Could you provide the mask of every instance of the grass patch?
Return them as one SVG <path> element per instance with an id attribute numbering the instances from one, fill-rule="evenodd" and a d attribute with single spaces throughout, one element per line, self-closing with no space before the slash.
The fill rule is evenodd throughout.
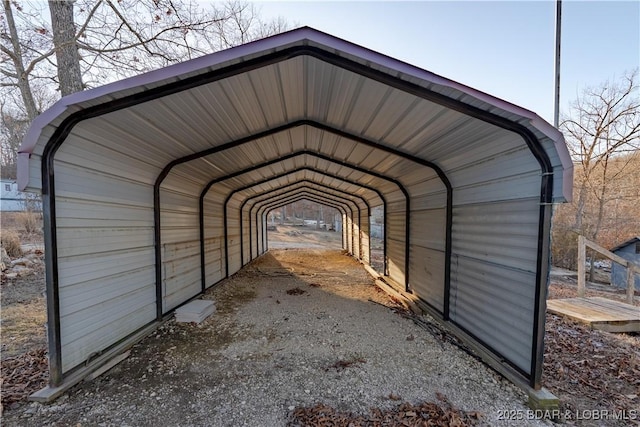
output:
<path id="1" fill-rule="evenodd" d="M 13 357 L 32 349 L 46 347 L 45 325 L 46 319 L 45 299 L 41 297 L 25 303 L 3 306 L 2 311 L 2 358 Z"/>

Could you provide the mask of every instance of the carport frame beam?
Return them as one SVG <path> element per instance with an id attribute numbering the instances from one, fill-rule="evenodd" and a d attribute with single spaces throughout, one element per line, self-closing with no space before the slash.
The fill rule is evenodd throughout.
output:
<path id="1" fill-rule="evenodd" d="M 315 181 L 305 178 L 305 179 L 271 190 L 256 194 L 244 200 L 240 207 L 241 217 L 240 225 L 241 237 L 243 234 L 243 225 L 244 208 L 249 201 L 253 201 L 253 199 L 260 198 L 260 200 L 253 202 L 248 212 L 249 218 L 249 234 L 251 237 L 252 218 L 251 213 L 259 203 L 262 203 L 269 199 L 262 199 L 270 197 L 270 194 L 295 186 L 300 186 L 295 188 L 300 188 L 301 184 L 315 185 L 323 188 L 329 191 L 333 191 L 351 197 L 360 199 L 366 206 L 370 217 L 371 207 L 365 198 L 360 196 L 356 196 Z M 254 259 L 253 258 L 252 244 L 251 246 L 252 239 L 249 237 L 250 249 L 250 260 Z M 347 183 L 348 181 L 326 174 L 323 176 L 329 176 L 334 179 L 340 180 Z M 242 265 L 244 265 L 244 255 L 242 252 L 242 244 L 241 247 L 241 257 Z M 342 199 L 353 201 L 346 196 Z M 256 217 L 256 227 L 258 223 L 257 216 Z M 340 196 L 333 194 L 337 197 L 341 197 Z M 282 194 L 286 194 L 285 190 Z M 380 200 L 384 200 L 382 196 Z M 344 245 L 344 240 L 342 244 Z"/>

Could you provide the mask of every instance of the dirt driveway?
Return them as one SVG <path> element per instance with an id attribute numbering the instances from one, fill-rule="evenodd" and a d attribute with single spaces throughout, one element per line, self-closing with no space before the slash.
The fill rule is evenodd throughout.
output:
<path id="1" fill-rule="evenodd" d="M 132 349 L 130 357 L 100 379 L 78 385 L 50 405 L 25 402 L 26 397 L 46 384 L 44 282 L 41 262 L 30 274 L 13 279 L 1 275 L 2 373 L 2 425 L 223 425 L 279 426 L 288 424 L 317 426 L 320 419 L 340 420 L 345 426 L 347 417 L 328 410 L 362 413 L 366 420 L 373 419 L 368 408 L 388 409 L 404 418 L 384 425 L 404 425 L 413 414 L 432 408 L 423 402 L 434 402 L 441 410 L 443 426 L 453 424 L 452 414 L 463 415 L 456 407 L 481 418 L 478 422 L 496 426 L 501 410 L 524 410 L 525 395 L 455 346 L 414 325 L 391 299 L 380 293 L 358 263 L 338 250 L 314 249 L 319 245 L 340 245 L 340 233 L 279 226 L 277 232 L 269 232 L 271 252 L 207 293 L 206 298 L 216 301 L 218 312 L 199 326 L 169 322 Z M 560 398 L 561 408 L 570 412 L 614 410 L 637 416 L 636 420 L 570 420 L 566 424 L 588 426 L 640 425 L 640 337 L 636 334 L 613 334 L 592 330 L 557 316 L 547 315 L 544 385 Z M 575 297 L 575 281 L 561 281 L 552 277 L 550 298 Z M 622 299 L 624 294 L 590 290 L 587 294 Z M 275 250 L 276 245 L 304 247 L 308 250 Z M 460 425 L 475 423 L 473 416 Z M 374 425 L 368 421 L 353 425 Z M 302 423 L 299 414 L 308 415 Z"/>
<path id="2" fill-rule="evenodd" d="M 473 416 L 490 425 L 497 425 L 500 410 L 526 410 L 524 394 L 457 347 L 436 338 L 401 314 L 399 307 L 374 285 L 371 278 L 354 259 L 336 250 L 292 250 L 273 250 L 207 293 L 205 298 L 214 300 L 218 308 L 216 313 L 200 325 L 169 322 L 133 348 L 130 356 L 111 371 L 94 381 L 81 383 L 51 405 L 32 403 L 18 411 L 6 411 L 2 420 L 6 426 L 79 425 L 283 426 L 292 421 L 292 414 L 298 408 L 324 404 L 343 411 L 367 414 L 372 407 L 390 409 L 405 401 L 414 404 L 447 400 L 452 407 L 473 412 Z"/>

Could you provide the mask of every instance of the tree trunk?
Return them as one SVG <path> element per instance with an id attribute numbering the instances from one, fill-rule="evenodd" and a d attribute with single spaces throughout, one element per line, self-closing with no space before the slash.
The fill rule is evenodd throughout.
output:
<path id="1" fill-rule="evenodd" d="M 32 121 L 39 114 L 35 102 L 30 86 L 28 76 L 25 71 L 22 55 L 22 51 L 19 40 L 10 0 L 5 0 L 4 3 L 5 15 L 9 29 L 14 56 L 12 58 L 15 68 L 17 76 L 17 82 L 29 121 Z"/>
<path id="2" fill-rule="evenodd" d="M 607 189 L 607 183 L 608 156 L 605 156 L 602 163 L 603 171 L 602 183 L 599 190 L 598 201 L 598 214 L 595 226 L 595 229 L 592 236 L 592 240 L 596 242 L 601 229 L 604 217 Z M 590 281 L 594 282 L 594 259 L 592 259 L 590 269 Z"/>
<path id="3" fill-rule="evenodd" d="M 74 1 L 60 1 L 50 0 L 49 5 L 53 34 L 53 42 L 55 47 L 58 73 L 61 95 L 64 96 L 83 90 L 83 86 L 80 65 L 80 58 L 77 45 L 75 41 L 75 28 L 73 10 L 73 5 Z"/>

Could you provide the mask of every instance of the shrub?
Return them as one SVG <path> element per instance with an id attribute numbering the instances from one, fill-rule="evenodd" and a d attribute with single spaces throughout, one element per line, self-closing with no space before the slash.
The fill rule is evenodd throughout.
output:
<path id="1" fill-rule="evenodd" d="M 14 258 L 18 258 L 22 256 L 21 245 L 19 235 L 15 231 L 11 230 L 0 230 L 0 244 L 6 251 L 9 257 Z"/>
<path id="2" fill-rule="evenodd" d="M 31 234 L 36 233 L 40 233 L 42 229 L 42 223 L 41 219 L 39 215 L 33 212 L 28 211 L 19 213 L 17 217 L 18 224 L 24 229 L 26 233 Z"/>
<path id="3" fill-rule="evenodd" d="M 578 235 L 575 231 L 555 226 L 552 232 L 552 262 L 554 266 L 570 269 L 575 271 L 577 268 L 577 247 Z"/>

